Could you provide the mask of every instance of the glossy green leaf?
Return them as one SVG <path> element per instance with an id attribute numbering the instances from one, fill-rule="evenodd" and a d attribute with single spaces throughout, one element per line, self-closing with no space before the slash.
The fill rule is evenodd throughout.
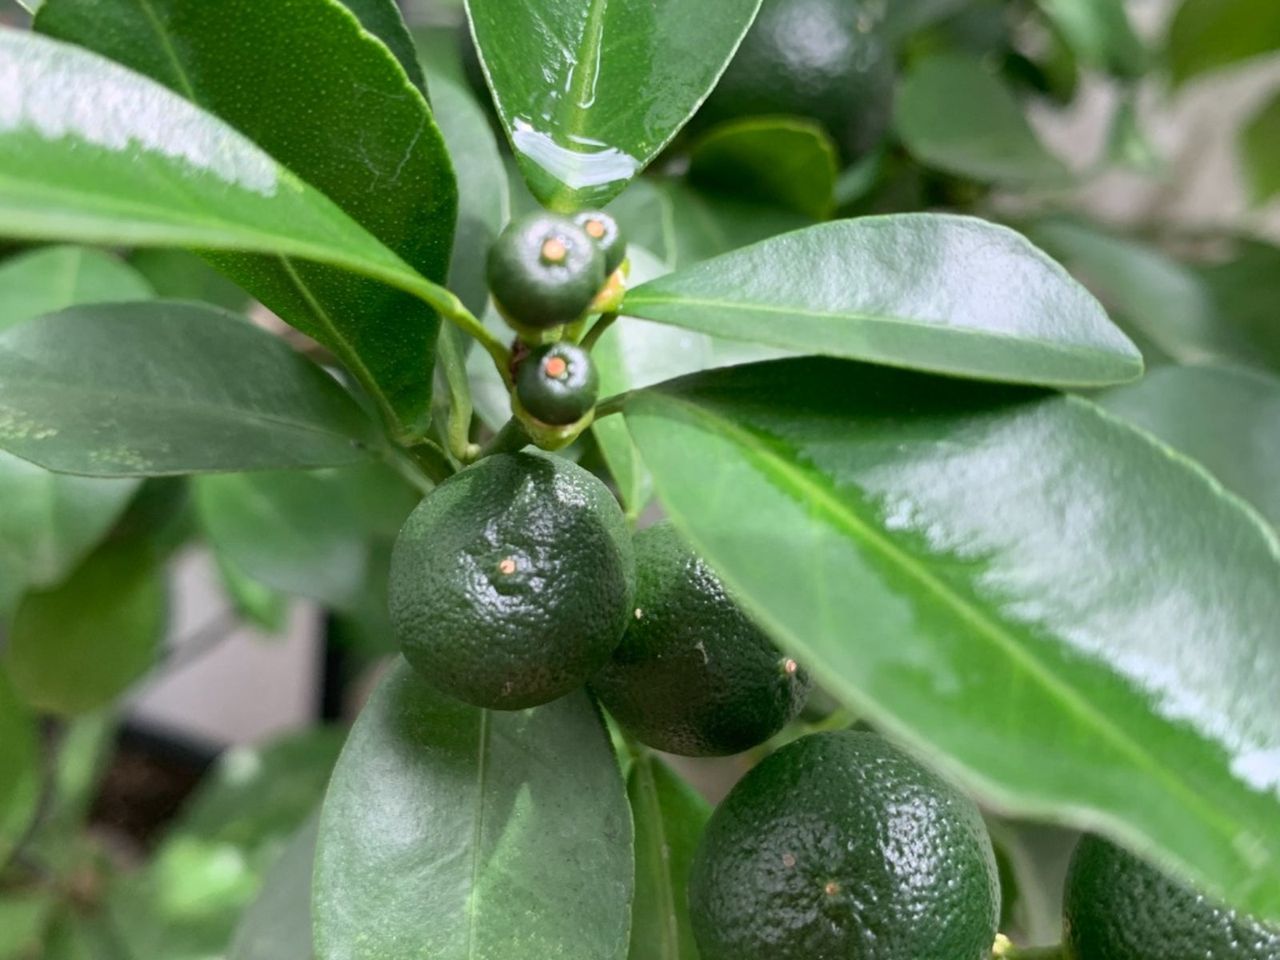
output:
<path id="1" fill-rule="evenodd" d="M 626 955 L 633 872 L 631 821 L 616 759 L 597 710 L 584 692 L 523 712 L 485 712 L 437 694 L 401 661 L 375 694 L 356 723 L 336 769 L 323 810 L 315 873 L 314 912 L 318 960 L 419 960 L 508 960 L 513 957 L 556 957 L 565 960 L 621 960 Z"/>
<path id="2" fill-rule="evenodd" d="M 1277 94 L 1252 116 L 1241 133 L 1241 149 L 1244 168 L 1254 201 L 1260 204 L 1265 203 L 1280 193 L 1280 94 Z"/>
<path id="3" fill-rule="evenodd" d="M 197 507 L 203 528 L 216 550 L 247 576 L 285 594 L 309 597 L 336 609 L 359 609 L 371 565 L 371 542 L 375 537 L 392 538 L 419 498 L 383 467 L 372 466 L 315 472 L 267 472 L 199 477 L 195 486 Z"/>
<path id="4" fill-rule="evenodd" d="M 1219 322 L 1210 292 L 1192 271 L 1151 246 L 1113 235 L 1086 223 L 1063 218 L 1042 221 L 1028 228 L 1029 237 L 1065 264 L 1101 296 L 1120 318 L 1131 324 L 1165 354 L 1184 364 L 1247 357 L 1250 348 L 1237 332 Z"/>
<path id="5" fill-rule="evenodd" d="M 1015 232 L 977 219 L 946 215 L 916 214 L 835 222 L 778 237 L 636 287 L 625 298 L 624 311 L 630 315 L 727 338 L 750 341 L 789 350 L 843 357 L 977 378 L 1055 385 L 1097 385 L 1133 379 L 1142 372 L 1141 356 L 1094 299 L 1055 263 Z"/>
<path id="6" fill-rule="evenodd" d="M 56 474 L 0 450 L 0 546 L 0 612 L 6 611 L 22 591 L 28 587 L 49 588 L 63 579 L 100 541 L 124 511 L 139 482 L 134 479 L 93 479 Z"/>
<path id="7" fill-rule="evenodd" d="M 429 388 L 421 383 L 430 348 L 413 346 L 398 323 L 367 331 L 363 321 L 388 295 L 358 278 L 364 275 L 411 293 L 438 310 L 452 311 L 457 299 L 418 273 L 319 192 L 301 181 L 238 132 L 156 83 L 80 49 L 29 33 L 0 29 L 0 62 L 6 67 L 0 111 L 0 235 L 27 240 L 64 240 L 111 245 L 174 246 L 265 254 L 275 266 L 251 278 L 237 275 L 244 285 L 336 352 L 387 410 L 423 407 Z M 335 291 L 361 299 L 306 326 L 295 308 L 302 298 L 322 306 Z M 345 272 L 316 271 L 301 261 L 326 264 Z M 314 283 L 324 276 L 324 296 L 315 296 Z M 283 60 L 275 49 L 261 60 Z M 434 321 L 421 325 L 435 337 Z M 128 106 L 104 111 L 102 103 Z M 275 282 L 285 276 L 288 291 Z"/>
<path id="8" fill-rule="evenodd" d="M 1263 373 L 1223 367 L 1168 367 L 1154 372 L 1135 385 L 1108 392 L 1099 399 L 1106 409 L 1156 435 L 1168 445 L 1203 464 L 1227 488 L 1249 502 L 1280 532 L 1280 405 L 1280 379 Z"/>
<path id="9" fill-rule="evenodd" d="M 698 953 L 691 929 L 687 891 L 687 878 L 697 844 L 711 811 L 709 804 L 656 757 L 647 752 L 633 761 L 628 778 L 627 788 L 635 825 L 636 885 L 628 960 L 697 960 Z"/>
<path id="10" fill-rule="evenodd" d="M 1280 50 L 1280 6 L 1265 0 L 1183 0 L 1171 24 L 1168 37 L 1167 60 L 1175 82 L 1181 83 L 1196 75 L 1231 65 L 1263 54 Z"/>
<path id="11" fill-rule="evenodd" d="M 609 3 L 605 0 L 531 0 L 513 5 L 509 0 L 468 0 L 467 7 L 473 32 L 496 104 L 522 172 L 534 195 L 548 208 L 566 210 L 603 205 L 619 193 L 668 143 L 713 88 L 755 17 L 761 0 L 655 0 L 643 3 Z"/>
<path id="12" fill-rule="evenodd" d="M 36 814 L 41 791 L 39 745 L 35 718 L 14 689 L 4 664 L 0 662 L 0 864 L 7 863 L 15 845 L 23 838 Z"/>
<path id="13" fill-rule="evenodd" d="M 1064 38 L 1081 63 L 1094 69 L 1107 71 L 1124 78 L 1138 78 L 1146 68 L 1147 54 L 1128 17 L 1124 3 L 1119 0 L 1038 0 L 1038 5 Z"/>
<path id="14" fill-rule="evenodd" d="M 143 276 L 116 257 L 88 248 L 63 246 L 35 250 L 13 258 L 0 265 L 0 331 L 46 313 L 51 313 L 77 304 L 146 300 L 156 293 Z"/>
<path id="15" fill-rule="evenodd" d="M 415 45 L 399 8 L 394 0 L 338 0 L 356 16 L 364 30 L 378 38 L 396 59 L 416 89 L 424 95 L 428 93 L 426 79 L 419 61 Z"/>
<path id="16" fill-rule="evenodd" d="M 836 146 L 824 129 L 813 121 L 788 117 L 745 118 L 723 124 L 706 133 L 691 149 L 689 178 L 707 191 L 734 194 L 782 207 L 816 220 L 827 219 L 833 210 L 838 161 Z"/>
<path id="17" fill-rule="evenodd" d="M 245 912 L 236 930 L 227 954 L 228 960 L 313 960 L 311 901 L 312 875 L 319 824 L 318 817 L 308 822 L 292 839 L 276 863 L 265 876 L 262 889 L 256 900 Z"/>
<path id="18" fill-rule="evenodd" d="M 200 304 L 158 302 L 77 307 L 11 328 L 0 337 L 0 447 L 52 470 L 98 476 L 166 475 L 201 471 L 317 467 L 363 460 L 378 440 L 375 426 L 333 379 L 282 342 L 234 315 Z"/>
<path id="19" fill-rule="evenodd" d="M 216 4 L 193 0 L 100 0 L 89 6 L 77 0 L 49 0 L 36 19 L 37 30 L 91 49 L 165 85 L 250 137 L 273 158 L 329 198 L 421 274 L 438 283 L 445 279 L 456 212 L 456 192 L 451 164 L 426 102 L 388 50 L 362 30 L 358 18 L 336 0 L 237 0 Z M 396 432 L 414 436 L 425 429 L 429 410 L 432 357 L 439 323 L 427 307 L 401 291 L 326 268 L 280 259 L 288 250 L 272 250 L 267 258 L 217 257 L 216 264 L 278 314 L 332 349 L 366 384 Z M 390 0 L 360 0 L 353 7 L 371 22 L 397 15 Z"/>
<path id="20" fill-rule="evenodd" d="M 824 359 L 807 358 L 718 371 L 638 394 L 626 409 L 628 424 L 670 516 L 764 626 L 850 708 L 913 747 L 998 810 L 1104 830 L 1252 914 L 1280 919 L 1280 708 L 1274 694 L 1280 686 L 1280 543 L 1272 531 L 1189 462 L 1081 398 L 937 378 Z"/>
<path id="21" fill-rule="evenodd" d="M 943 53 L 919 61 L 908 74 L 896 102 L 895 123 L 904 145 L 920 162 L 946 172 L 982 181 L 1017 186 L 1063 186 L 1070 181 L 1070 172 L 1037 138 L 1012 92 L 976 58 L 960 53 Z"/>
<path id="22" fill-rule="evenodd" d="M 165 626 L 167 601 L 164 581 L 150 545 L 143 540 L 109 543 L 86 560 L 68 579 L 51 590 L 29 593 L 18 607 L 9 636 L 7 663 L 15 686 L 26 700 L 44 711 L 69 715 L 86 713 L 102 708 L 121 694 L 151 666 L 157 655 Z"/>

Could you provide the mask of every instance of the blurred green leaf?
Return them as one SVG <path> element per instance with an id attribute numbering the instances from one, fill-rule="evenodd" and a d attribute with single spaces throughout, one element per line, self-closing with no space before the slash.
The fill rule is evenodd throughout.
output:
<path id="1" fill-rule="evenodd" d="M 89 248 L 70 246 L 57 246 L 33 250 L 5 261 L 0 267 L 0 331 L 41 315 L 79 304 L 146 300 L 155 296 L 155 291 L 142 274 L 115 256 Z"/>
<path id="2" fill-rule="evenodd" d="M 93 479 L 53 473 L 0 450 L 0 582 L 0 619 L 26 588 L 48 589 L 64 579 L 98 544 L 122 514 L 141 481 L 134 479 Z"/>
<path id="3" fill-rule="evenodd" d="M 7 863 L 16 843 L 24 837 L 36 814 L 41 789 L 38 733 L 34 715 L 19 697 L 10 680 L 5 664 L 0 661 L 0 870 Z"/>
<path id="4" fill-rule="evenodd" d="M 44 930 L 56 902 L 52 894 L 44 892 L 21 895 L 0 894 L 0 960 L 26 960 L 34 955 L 38 957 Z"/>
<path id="5" fill-rule="evenodd" d="M 462 960 L 475 957 L 562 957 L 566 960 L 621 960 L 626 955 L 628 919 L 634 879 L 631 820 L 618 767 L 598 711 L 584 692 L 520 712 L 484 711 L 443 697 L 400 661 L 361 713 L 338 764 L 323 809 L 315 872 L 314 920 L 317 955 L 322 960 Z"/>
<path id="6" fill-rule="evenodd" d="M 1280 93 L 1276 93 L 1258 112 L 1252 116 L 1241 132 L 1241 148 L 1244 168 L 1254 202 L 1261 204 L 1267 202 L 1280 193 Z"/>
<path id="7" fill-rule="evenodd" d="M 1037 0 L 1041 9 L 1063 36 L 1082 64 L 1097 70 L 1109 72 L 1123 78 L 1138 78 L 1147 67 L 1147 52 L 1130 23 L 1123 0 Z"/>
<path id="8" fill-rule="evenodd" d="M 195 481 L 197 511 L 212 546 L 245 575 L 285 594 L 308 597 L 340 609 L 359 608 L 369 568 L 371 542 L 377 538 L 392 539 L 419 496 L 384 466 L 372 465 L 341 470 L 306 472 L 275 472 L 203 476 Z"/>
<path id="9" fill-rule="evenodd" d="M 815 220 L 827 219 L 833 210 L 838 160 L 836 145 L 821 125 L 809 120 L 790 117 L 765 117 L 730 121 L 716 126 L 701 137 L 691 148 L 689 179 L 708 192 L 725 193 L 781 207 Z"/>
<path id="10" fill-rule="evenodd" d="M 1166 55 L 1175 83 L 1181 83 L 1194 76 L 1280 49 L 1280 5 L 1267 0 L 1183 0 L 1170 26 Z"/>
<path id="11" fill-rule="evenodd" d="M 1022 107 L 998 76 L 987 69 L 980 60 L 963 54 L 942 53 L 918 61 L 908 74 L 897 101 L 895 113 L 897 130 L 905 146 L 920 162 L 943 171 L 981 181 L 1021 187 L 1067 186 L 1072 177 L 1065 165 L 1042 145 L 1025 117 Z"/>
<path id="12" fill-rule="evenodd" d="M 895 0 L 885 5 L 886 12 L 883 29 L 888 37 L 895 42 L 901 42 L 913 33 L 930 26 L 953 15 L 974 1 L 972 0 Z"/>
<path id="13" fill-rule="evenodd" d="M 83 827 L 115 745 L 117 726 L 115 711 L 106 710 L 74 718 L 63 725 L 52 762 L 50 790 L 33 843 L 39 859 L 63 876 L 83 853 Z"/>
<path id="14" fill-rule="evenodd" d="M 28 593 L 16 611 L 9 637 L 7 663 L 15 686 L 29 703 L 51 713 L 74 715 L 99 710 L 120 695 L 154 663 L 165 626 L 167 601 L 164 581 L 150 543 L 135 540 L 109 543 L 92 555 L 63 582 L 51 590 Z"/>
<path id="15" fill-rule="evenodd" d="M 305 824 L 289 843 L 280 858 L 266 875 L 258 897 L 241 918 L 227 955 L 228 960 L 313 960 L 311 901 L 312 876 L 319 825 L 318 815 Z"/>
<path id="16" fill-rule="evenodd" d="M 331 377 L 279 340 L 238 317 L 212 307 L 193 303 L 157 302 L 80 306 L 33 320 L 0 333 L 0 447 L 55 471 L 98 476 L 170 475 L 207 470 L 305 468 L 351 463 L 364 459 L 381 440 L 376 426 Z"/>
<path id="17" fill-rule="evenodd" d="M 288 612 L 289 601 L 286 595 L 250 577 L 230 557 L 226 552 L 215 548 L 213 554 L 220 581 L 238 615 L 271 634 L 279 633 L 283 629 Z"/>
<path id="18" fill-rule="evenodd" d="M 634 759 L 628 777 L 627 789 L 635 825 L 636 883 L 628 960 L 697 960 L 697 950 L 690 923 L 687 890 L 688 872 L 703 828 L 712 812 L 708 803 L 649 751 Z"/>
<path id="19" fill-rule="evenodd" d="M 242 312 L 248 308 L 252 299 L 248 293 L 196 255 L 180 249 L 153 248 L 137 250 L 130 255 L 129 263 L 144 276 L 160 297 L 167 299 L 196 300 L 212 304 L 232 312 Z"/>
<path id="20" fill-rule="evenodd" d="M 1275 305 L 1280 301 L 1280 246 L 1258 240 L 1240 239 L 1234 242 L 1230 257 L 1220 262 L 1199 266 L 1196 275 L 1207 285 L 1221 321 L 1249 346 L 1249 359 L 1268 365 L 1273 373 L 1280 373 L 1280 318 Z"/>
<path id="21" fill-rule="evenodd" d="M 1098 399 L 1106 409 L 1154 434 L 1173 448 L 1200 462 L 1227 488 L 1257 508 L 1280 534 L 1280 379 L 1257 371 L 1219 367 L 1168 367 L 1153 372 L 1138 383 L 1105 393 Z"/>

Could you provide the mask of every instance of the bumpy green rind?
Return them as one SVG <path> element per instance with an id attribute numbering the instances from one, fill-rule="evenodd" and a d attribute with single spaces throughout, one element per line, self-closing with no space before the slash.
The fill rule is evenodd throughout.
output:
<path id="1" fill-rule="evenodd" d="M 635 614 L 623 640 L 605 668 L 591 680 L 592 689 L 619 723 L 640 742 L 667 752 L 691 756 L 729 755 L 752 748 L 776 734 L 801 711 L 812 683 L 805 671 L 778 651 L 768 637 L 737 606 L 716 574 L 693 552 L 668 522 L 641 531 L 635 538 L 638 583 Z"/>
<path id="2" fill-rule="evenodd" d="M 607 276 L 612 275 L 622 264 L 626 257 L 627 249 L 627 241 L 620 225 L 611 215 L 602 211 L 583 211 L 574 216 L 574 222 L 586 232 L 588 223 L 593 220 L 599 222 L 604 227 L 604 235 L 598 239 L 593 238 L 605 258 L 605 271 Z"/>
<path id="3" fill-rule="evenodd" d="M 1070 960 L 1280 960 L 1280 931 L 1218 905 L 1213 900 L 1176 881 L 1138 857 L 1097 836 L 1085 836 L 1075 851 L 1068 877 L 1064 902 L 1064 937 Z"/>
<path id="4" fill-rule="evenodd" d="M 558 426 L 573 424 L 585 417 L 595 406 L 599 391 L 599 378 L 596 366 L 587 352 L 574 344 L 564 342 L 534 348 L 521 363 L 517 375 L 516 389 L 520 402 L 529 414 L 543 423 Z M 547 362 L 557 358 L 565 362 L 566 372 L 563 377 L 553 377 L 547 371 Z"/>
<path id="5" fill-rule="evenodd" d="M 893 55 L 879 28 L 885 5 L 874 0 L 765 0 L 757 19 L 697 120 L 701 125 L 754 116 L 783 114 L 812 118 L 828 129 L 847 160 L 858 158 L 881 140 L 891 117 L 895 75 Z"/>
<path id="6" fill-rule="evenodd" d="M 1000 902 L 996 862 L 981 816 L 973 802 L 874 733 L 847 731 L 807 736 L 777 751 L 751 771 L 734 789 L 712 817 L 694 861 L 689 885 L 692 922 L 702 960 L 990 960 Z"/>
<path id="7" fill-rule="evenodd" d="M 463 701 L 485 708 L 515 710 L 543 704 L 578 689 L 608 658 L 624 632 L 632 608 L 635 584 L 634 557 L 625 520 L 616 500 L 598 479 L 573 463 L 556 457 L 522 453 L 491 456 L 445 482 L 424 499 L 403 526 L 393 553 L 390 582 L 390 615 L 407 660 L 432 686 Z"/>
<path id="8" fill-rule="evenodd" d="M 583 315 L 605 283 L 605 257 L 599 246 L 569 218 L 547 213 L 537 213 L 512 221 L 490 249 L 487 274 L 491 294 L 500 311 L 516 328 L 547 329 L 574 321 Z M 568 250 L 562 263 L 546 263 L 541 255 L 545 242 L 552 238 L 560 240 Z"/>

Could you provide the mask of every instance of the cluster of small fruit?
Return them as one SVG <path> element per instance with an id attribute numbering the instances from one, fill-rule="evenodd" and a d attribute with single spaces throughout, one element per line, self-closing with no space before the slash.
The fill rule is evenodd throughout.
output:
<path id="1" fill-rule="evenodd" d="M 487 272 L 490 290 L 497 310 L 517 334 L 512 364 L 515 414 L 523 420 L 554 428 L 570 440 L 589 423 L 598 395 L 599 377 L 587 349 L 579 345 L 586 321 L 593 315 L 607 313 L 620 301 L 626 273 L 626 243 L 617 222 L 605 212 L 589 211 L 569 217 L 543 212 L 520 218 L 509 224 L 491 248 Z"/>

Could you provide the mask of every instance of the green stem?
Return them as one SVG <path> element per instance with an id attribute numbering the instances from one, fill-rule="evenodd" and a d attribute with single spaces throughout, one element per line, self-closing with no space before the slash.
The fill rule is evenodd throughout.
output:
<path id="1" fill-rule="evenodd" d="M 447 442 L 450 451 L 457 460 L 465 462 L 470 452 L 470 428 L 473 415 L 473 404 L 465 362 L 465 343 L 460 343 L 457 331 L 451 327 L 443 327 L 438 342 L 439 363 L 444 375 L 449 395 L 449 408 L 447 432 Z"/>
<path id="2" fill-rule="evenodd" d="M 425 440 L 405 450 L 413 462 L 433 483 L 438 484 L 446 480 L 457 471 L 442 448 L 432 441 Z"/>
<path id="3" fill-rule="evenodd" d="M 510 370 L 511 355 L 506 345 L 493 334 L 455 297 L 450 294 L 449 303 L 439 305 L 441 314 L 464 333 L 478 341 L 483 348 L 488 352 L 505 384 L 509 387 L 513 386 Z"/>
<path id="4" fill-rule="evenodd" d="M 595 420 L 599 420 L 604 417 L 623 412 L 632 392 L 626 392 L 608 397 L 598 403 L 595 409 Z"/>
<path id="5" fill-rule="evenodd" d="M 582 349 L 589 352 L 593 349 L 601 337 L 617 320 L 619 315 L 615 313 L 605 313 L 600 318 L 580 342 Z"/>
<path id="6" fill-rule="evenodd" d="M 512 417 L 490 441 L 485 445 L 477 459 L 481 459 L 500 453 L 517 452 L 530 444 L 531 439 L 524 425 L 519 419 Z"/>

